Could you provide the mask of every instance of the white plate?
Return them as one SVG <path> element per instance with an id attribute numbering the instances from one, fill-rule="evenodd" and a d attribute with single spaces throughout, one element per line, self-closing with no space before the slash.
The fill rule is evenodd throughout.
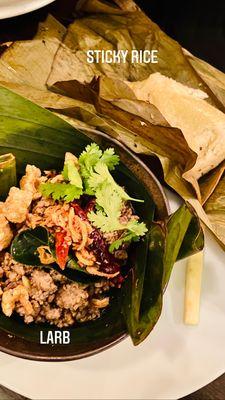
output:
<path id="1" fill-rule="evenodd" d="M 153 399 L 167 400 L 180 398 L 194 391 L 207 384 L 225 372 L 225 348 L 224 344 L 225 328 L 224 310 L 225 254 L 211 237 L 207 234 L 206 242 L 201 311 L 201 323 L 195 327 L 185 326 L 182 321 L 184 288 L 184 282 L 185 262 L 179 262 L 174 269 L 170 283 L 165 296 L 163 313 L 159 322 L 148 339 L 137 348 L 133 347 L 129 339 L 102 353 L 84 360 L 62 363 L 45 363 L 22 360 L 0 353 L 0 383 L 8 388 L 33 399 L 43 400 L 50 399 Z M 177 203 L 170 193 L 169 197 L 172 209 L 176 209 Z"/>
<path id="2" fill-rule="evenodd" d="M 27 13 L 40 8 L 54 1 L 55 0 L 0 0 L 0 19 L 8 18 Z"/>

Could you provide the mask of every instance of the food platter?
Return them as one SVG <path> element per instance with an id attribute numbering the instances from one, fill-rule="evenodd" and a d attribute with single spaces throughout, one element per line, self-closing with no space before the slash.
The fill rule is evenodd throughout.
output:
<path id="1" fill-rule="evenodd" d="M 1 224 L 0 249 L 0 296 L 2 312 L 0 316 L 0 350 L 8 354 L 2 356 L 2 384 L 30 398 L 151 398 L 162 399 L 179 398 L 201 387 L 224 372 L 224 246 L 224 207 L 225 171 L 224 148 L 224 77 L 222 73 L 185 50 L 142 13 L 131 0 L 113 7 L 100 1 L 91 0 L 77 4 L 75 19 L 69 24 L 50 15 L 39 24 L 35 36 L 27 40 L 8 41 L 3 44 L 0 63 L 0 112 L 3 124 L 0 133 L 0 220 Z M 133 60 L 134 43 L 139 57 L 146 45 L 153 46 L 152 37 L 156 37 L 160 53 L 160 59 L 140 62 Z M 88 58 L 91 44 L 100 39 L 102 60 Z M 171 213 L 162 189 L 152 172 L 176 194 L 167 193 Z M 127 45 L 122 64 L 117 50 L 118 38 Z M 109 52 L 115 55 L 114 62 L 104 59 Z M 61 379 L 54 381 L 59 372 Z"/>
<path id="2" fill-rule="evenodd" d="M 23 360 L 0 353 L 0 383 L 10 389 L 30 398 L 47 399 L 83 399 L 87 398 L 96 399 L 108 399 L 112 398 L 131 399 L 150 399 L 176 399 L 186 395 L 209 383 L 225 371 L 225 350 L 223 345 L 225 332 L 224 313 L 224 293 L 223 284 L 225 277 L 224 265 L 225 261 L 224 253 L 212 238 L 207 233 L 201 309 L 201 320 L 199 325 L 195 327 L 187 327 L 182 323 L 184 289 L 185 261 L 179 261 L 174 269 L 170 283 L 166 293 L 163 313 L 159 322 L 148 339 L 140 346 L 136 348 L 131 345 L 130 339 L 126 339 L 112 348 L 102 353 L 86 359 L 58 364 L 54 363 L 35 362 Z M 168 196 L 172 210 L 176 208 L 178 204 L 177 198 L 171 192 Z M 60 379 L 54 378 L 60 375 Z"/>
<path id="3" fill-rule="evenodd" d="M 23 0 L 20 1 L 16 0 L 0 0 L 0 19 L 8 18 L 27 13 L 40 8 L 52 2 L 53 0 Z"/>

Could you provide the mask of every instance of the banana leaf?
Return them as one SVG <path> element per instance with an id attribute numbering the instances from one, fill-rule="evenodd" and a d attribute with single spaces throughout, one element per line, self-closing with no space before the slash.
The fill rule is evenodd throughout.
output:
<path id="1" fill-rule="evenodd" d="M 23 173 L 27 163 L 32 163 L 43 169 L 61 169 L 65 152 L 70 151 L 78 154 L 91 139 L 83 133 L 75 129 L 49 111 L 42 108 L 4 87 L 0 87 L 0 116 L 3 126 L 1 133 L 0 154 L 4 154 L 10 150 L 16 158 L 19 174 Z M 154 254 L 157 254 L 156 263 L 161 263 L 151 279 L 151 291 L 148 290 L 149 302 L 151 298 L 155 298 L 155 292 L 159 287 L 160 268 L 163 269 L 163 275 L 167 281 L 174 263 L 178 255 L 182 240 L 185 245 L 183 256 L 199 249 L 203 242 L 197 241 L 196 237 L 203 234 L 194 227 L 192 237 L 190 231 L 190 248 L 186 248 L 188 243 L 183 240 L 192 217 L 185 205 L 167 224 L 160 222 L 155 226 L 160 226 L 161 241 L 168 246 L 162 248 L 162 252 L 166 258 L 164 265 L 158 258 L 158 251 L 153 249 L 158 246 L 152 233 L 143 241 L 137 244 L 131 251 L 131 257 L 138 266 L 138 271 L 143 283 L 143 289 L 147 283 L 144 272 L 149 270 L 149 265 L 152 265 Z M 129 316 L 125 317 L 122 311 L 122 300 L 120 291 L 113 291 L 111 305 L 99 320 L 71 328 L 71 344 L 79 355 L 81 350 L 85 351 L 92 346 L 98 347 L 124 336 L 129 326 Z M 122 162 L 118 169 L 118 181 L 121 185 L 125 180 L 127 190 L 137 197 L 143 198 L 145 202 L 136 205 L 136 211 L 150 228 L 154 214 L 154 203 L 143 181 L 138 178 L 129 161 L 129 169 Z M 48 331 L 48 325 L 39 327 L 35 325 L 26 326 L 15 317 L 8 319 L 0 314 L 0 328 L 11 334 L 15 334 L 29 341 L 37 342 L 39 338 L 39 330 Z M 146 311 L 149 306 L 147 329 L 140 338 L 144 338 L 151 329 L 153 322 L 158 319 L 161 311 L 158 305 L 155 316 L 150 316 L 152 308 L 150 303 L 144 303 L 148 300 L 142 295 L 146 294 L 146 290 L 138 292 L 139 301 L 143 302 Z M 107 146 L 110 140 L 103 136 L 97 139 L 102 146 Z M 142 252 L 144 257 L 135 257 L 135 251 Z M 177 250 L 168 255 L 172 248 Z M 175 231 L 178 241 L 175 245 Z M 137 166 L 135 160 L 135 172 Z M 131 287 L 132 293 L 136 293 Z M 126 293 L 125 287 L 122 293 Z M 125 150 L 127 160 L 128 154 Z"/>
<path id="2" fill-rule="evenodd" d="M 196 71 L 206 83 L 214 94 L 219 100 L 223 105 L 225 108 L 225 77 L 224 73 L 214 67 L 206 62 L 194 56 L 189 52 L 187 50 L 183 50 L 184 53 L 187 59 Z"/>
<path id="3" fill-rule="evenodd" d="M 155 126 L 155 130 L 151 127 L 152 132 L 156 137 L 164 132 L 162 127 L 172 131 L 164 117 L 150 104 L 135 99 L 126 81 L 139 82 L 146 78 L 153 72 L 159 72 L 193 88 L 200 88 L 206 92 L 209 97 L 208 101 L 224 111 L 224 74 L 187 52 L 175 41 L 170 38 L 140 10 L 132 0 L 116 1 L 117 6 L 107 4 L 97 0 L 78 2 L 80 16 L 67 29 L 51 16 L 39 26 L 39 30 L 33 40 L 16 42 L 9 44 L 0 59 L 0 80 L 8 81 L 3 84 L 40 105 L 50 109 L 77 128 L 96 128 L 118 139 L 124 143 L 136 153 L 150 155 L 155 153 L 160 160 L 164 171 L 164 179 L 176 192 L 186 200 L 192 199 L 195 195 L 191 186 L 183 177 L 187 164 L 188 157 L 184 157 L 182 165 L 173 158 L 174 152 L 165 154 L 161 148 L 155 148 L 144 130 L 143 137 L 140 128 L 137 136 L 127 125 L 127 119 L 132 120 L 132 115 L 139 118 L 139 123 L 145 126 L 146 121 Z M 159 64 L 131 64 L 129 55 L 125 64 L 88 64 L 84 54 L 89 47 L 107 49 L 144 49 L 157 48 L 159 52 Z M 105 92 L 101 89 L 99 93 L 100 100 L 97 110 L 88 98 L 85 102 L 79 103 L 77 98 L 76 104 L 64 96 L 54 96 L 46 89 L 46 80 L 49 86 L 56 81 L 66 79 L 77 79 L 81 82 L 90 82 L 95 75 L 100 75 L 102 82 L 106 79 Z M 216 168 L 206 178 L 193 183 L 202 205 L 213 192 L 221 177 L 222 169 Z M 201 206 L 194 201 L 196 208 L 203 215 L 206 224 L 213 229 Z M 194 163 L 195 155 L 190 150 L 189 163 Z M 126 112 L 125 120 L 119 116 L 118 110 Z M 102 99 L 107 100 L 109 105 L 103 103 Z M 45 58 L 45 63 L 39 63 Z M 35 86 L 36 91 L 31 90 Z M 113 83 L 109 84 L 110 78 Z"/>
<path id="4" fill-rule="evenodd" d="M 93 140 L 56 116 L 51 112 L 41 108 L 4 87 L 0 87 L 0 116 L 2 123 L 0 146 L 0 154 L 5 154 L 10 150 L 16 157 L 18 168 L 18 173 L 22 174 L 27 163 L 31 163 L 36 165 L 43 169 L 47 169 L 52 168 L 61 170 L 63 165 L 65 151 L 70 151 L 78 155 L 87 144 Z M 124 336 L 126 332 L 126 327 L 121 310 L 121 302 L 120 291 L 115 291 L 112 295 L 112 301 L 109 307 L 99 320 L 89 323 L 71 328 L 71 346 L 73 346 L 73 352 L 78 354 L 94 347 L 95 350 Z M 126 182 L 127 190 L 145 200 L 144 204 L 137 205 L 137 213 L 149 224 L 153 217 L 155 207 L 152 199 L 144 184 L 137 177 L 130 164 L 130 169 L 121 163 L 119 170 L 119 178 Z M 36 343 L 39 343 L 39 333 L 40 329 L 46 331 L 50 328 L 48 325 L 40 326 L 34 325 L 26 326 L 14 316 L 11 320 L 0 314 L 0 328 L 10 333 Z M 113 143 L 108 139 L 98 135 L 97 140 L 103 147 Z M 129 159 L 128 155 L 125 151 L 126 158 Z M 136 164 L 132 166 L 136 168 Z"/>
<path id="5" fill-rule="evenodd" d="M 189 86 L 196 88 L 200 86 L 209 96 L 209 101 L 219 107 L 223 108 L 221 103 L 191 65 L 183 53 L 181 46 L 174 40 L 169 37 L 139 9 L 135 5 L 125 1 L 118 3 L 120 7 L 108 7 L 108 5 L 101 1 L 97 2 L 101 7 L 101 11 L 91 12 L 96 4 L 96 0 L 85 2 L 79 8 L 79 12 L 84 12 L 82 18 L 76 20 L 70 25 L 54 59 L 51 72 L 48 81 L 49 87 L 57 81 L 72 80 L 77 80 L 81 82 L 90 82 L 94 76 L 98 76 L 105 75 L 117 79 L 132 81 L 140 81 L 146 79 L 151 73 L 160 71 L 161 73 Z M 128 50 L 128 56 L 125 63 L 112 64 L 102 63 L 89 64 L 87 61 L 86 51 L 90 49 L 113 50 L 125 49 Z M 131 64 L 131 57 L 130 52 L 134 49 L 140 50 L 151 49 L 158 49 L 158 63 L 154 64 L 139 63 Z"/>
<path id="6" fill-rule="evenodd" d="M 0 200 L 4 200 L 6 197 L 11 186 L 15 186 L 17 181 L 16 176 L 16 162 L 15 158 L 13 154 L 9 153 L 10 154 L 0 155 L 0 183 L 1 181 L 0 190 Z"/>
<path id="7" fill-rule="evenodd" d="M 67 123 L 47 110 L 43 109 L 18 95 L 3 87 L 0 87 L 0 112 L 1 120 L 0 143 L 0 154 L 6 154 L 12 152 L 16 158 L 18 173 L 21 174 L 24 170 L 24 162 L 32 164 L 35 160 L 36 165 L 43 169 L 50 168 L 62 168 L 63 159 L 65 153 L 65 149 L 72 152 L 75 146 L 80 152 L 90 141 L 87 137 Z"/>
<path id="8" fill-rule="evenodd" d="M 145 267 L 143 271 L 143 265 L 137 257 L 133 268 L 123 288 L 123 310 L 129 333 L 133 341 L 134 345 L 140 344 L 149 334 L 157 322 L 161 314 L 164 292 L 169 280 L 174 263 L 177 259 L 186 255 L 190 254 L 186 246 L 190 238 L 190 243 L 194 244 L 196 251 L 202 250 L 204 242 L 201 230 L 198 224 L 197 217 L 193 215 L 187 206 L 183 205 L 166 221 L 153 224 L 148 237 L 148 242 L 141 249 Z M 184 237 L 188 234 L 186 239 Z"/>
<path id="9" fill-rule="evenodd" d="M 225 174 L 223 173 L 222 177 L 217 186 L 215 190 L 210 197 L 209 197 L 204 206 L 204 209 L 208 217 L 210 222 L 222 243 L 225 243 Z"/>
<path id="10" fill-rule="evenodd" d="M 39 25 L 38 32 L 32 40 L 18 41 L 11 43 L 3 53 L 0 59 L 0 81 L 20 83 L 41 89 L 45 89 L 45 84 L 51 69 L 52 64 L 54 57 L 66 31 L 65 27 L 53 17 L 50 14 L 45 21 Z"/>
<path id="11" fill-rule="evenodd" d="M 201 193 L 202 201 L 203 206 L 205 203 L 212 194 L 220 181 L 225 170 L 225 161 L 215 168 L 207 174 L 200 179 L 199 184 Z"/>
<path id="12" fill-rule="evenodd" d="M 85 113 L 82 112 L 82 121 L 83 121 L 119 140 L 136 153 L 141 154 L 150 155 L 154 154 L 159 158 L 163 167 L 165 181 L 179 194 L 186 200 L 194 196 L 194 191 L 190 184 L 182 176 L 185 170 L 190 168 L 195 162 L 196 156 L 194 152 L 190 150 L 180 130 L 170 127 L 157 110 L 152 106 L 136 100 L 130 100 L 133 102 L 132 109 L 128 111 L 123 100 L 123 109 L 114 104 L 114 101 L 108 101 L 100 97 L 98 94 L 104 86 L 99 79 L 99 85 L 93 86 L 97 93 L 92 91 L 93 85 L 89 86 L 84 85 L 76 81 L 59 82 L 51 88 L 64 96 L 68 96 L 80 101 L 86 101 L 95 105 L 95 114 L 90 117 Z M 77 109 L 68 109 L 58 110 L 52 109 L 65 116 L 78 119 Z M 106 79 L 111 85 L 116 80 Z M 134 109 L 139 110 L 136 114 Z M 143 119 L 145 115 L 148 119 Z M 73 123 L 72 119 L 68 122 Z M 119 89 L 122 89 L 119 83 Z M 149 112 L 150 117 L 146 115 Z"/>

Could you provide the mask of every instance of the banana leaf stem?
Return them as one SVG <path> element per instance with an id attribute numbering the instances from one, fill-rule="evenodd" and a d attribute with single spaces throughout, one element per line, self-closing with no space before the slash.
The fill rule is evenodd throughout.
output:
<path id="1" fill-rule="evenodd" d="M 10 153 L 8 153 L 0 156 L 0 199 L 3 200 L 5 199 L 8 193 L 10 188 L 15 185 L 17 180 L 16 177 L 16 160 L 14 155 Z"/>

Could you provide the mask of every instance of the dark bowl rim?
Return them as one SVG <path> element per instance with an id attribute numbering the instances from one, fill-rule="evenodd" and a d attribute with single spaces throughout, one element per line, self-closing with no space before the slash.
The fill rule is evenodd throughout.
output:
<path id="1" fill-rule="evenodd" d="M 34 361 L 51 362 L 61 362 L 72 361 L 81 359 L 93 356 L 106 350 L 112 347 L 121 342 L 129 336 L 127 332 L 123 332 L 120 336 L 110 342 L 95 349 L 85 351 L 80 354 L 59 355 L 57 356 L 53 354 L 52 356 L 48 355 L 38 354 L 29 353 L 29 351 L 23 350 L 19 351 L 12 348 L 8 348 L 5 346 L 1 345 L 2 339 L 6 339 L 6 335 L 8 338 L 12 335 L 0 328 L 0 351 L 18 358 L 30 360 Z M 110 141 L 122 149 L 148 173 L 156 185 L 164 202 L 164 205 L 168 216 L 170 213 L 170 208 L 168 200 L 166 196 L 163 188 L 161 184 L 157 178 L 146 164 L 135 154 L 122 143 L 116 139 L 100 131 L 94 129 L 88 128 L 80 128 L 78 130 L 85 134 L 85 132 L 89 132 L 97 135 Z M 15 339 L 23 341 L 23 339 L 13 335 Z"/>

